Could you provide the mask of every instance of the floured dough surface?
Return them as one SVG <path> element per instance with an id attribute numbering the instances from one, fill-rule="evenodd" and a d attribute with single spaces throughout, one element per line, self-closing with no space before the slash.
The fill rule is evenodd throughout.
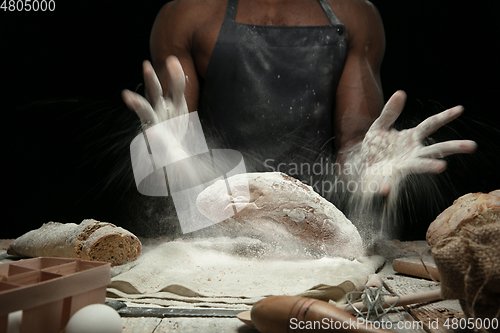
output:
<path id="1" fill-rule="evenodd" d="M 351 260 L 339 257 L 314 259 L 275 258 L 268 244 L 256 239 L 243 237 L 214 237 L 209 239 L 198 239 L 167 241 L 157 240 L 144 240 L 143 254 L 135 262 L 112 268 L 112 283 L 108 287 L 107 297 L 112 297 L 163 305 L 173 305 L 181 307 L 200 306 L 227 307 L 234 306 L 241 309 L 243 304 L 252 304 L 267 295 L 295 295 L 305 293 L 318 296 L 329 286 L 336 286 L 348 280 L 357 288 L 361 288 L 366 282 L 369 275 L 374 273 L 384 262 L 383 257 L 368 257 Z M 254 253 L 255 248 L 261 248 L 264 252 Z"/>
<path id="2" fill-rule="evenodd" d="M 443 239 L 458 234 L 460 230 L 466 226 L 479 226 L 500 221 L 500 190 L 496 190 L 488 194 L 484 193 L 469 193 L 455 200 L 453 204 L 441 213 L 429 227 L 426 236 L 428 244 L 432 246 L 436 244 Z"/>
<path id="3" fill-rule="evenodd" d="M 331 203 L 322 197 L 309 186 L 285 174 L 277 172 L 270 173 L 253 173 L 236 175 L 226 179 L 231 189 L 231 196 L 228 192 L 225 181 L 218 181 L 201 193 L 197 199 L 197 205 L 201 213 L 216 223 L 230 210 L 239 212 L 219 223 L 219 225 L 242 236 L 252 237 L 267 241 L 282 247 L 296 248 L 297 246 L 310 249 L 332 256 L 340 256 L 348 258 L 360 257 L 364 253 L 362 240 L 355 226 Z M 246 194 L 249 189 L 249 200 L 245 200 Z"/>

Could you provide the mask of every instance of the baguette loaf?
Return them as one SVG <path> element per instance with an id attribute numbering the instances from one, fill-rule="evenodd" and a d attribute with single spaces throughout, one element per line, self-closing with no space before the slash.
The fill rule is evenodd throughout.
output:
<path id="1" fill-rule="evenodd" d="M 276 172 L 254 173 L 236 175 L 227 179 L 231 190 L 231 195 L 228 194 L 225 181 L 219 180 L 199 194 L 196 203 L 201 213 L 215 223 L 239 235 L 258 238 L 283 248 L 302 248 L 306 248 L 332 255 L 353 258 L 362 256 L 364 252 L 362 240 L 355 226 L 331 203 L 315 192 L 313 188 L 285 174 Z M 233 207 L 240 211 L 221 222 L 221 216 L 227 216 L 224 212 L 233 211 Z M 244 196 L 248 200 L 241 200 Z"/>
<path id="2" fill-rule="evenodd" d="M 87 260 L 108 262 L 114 265 L 119 265 L 136 260 L 141 252 L 141 243 L 137 237 L 125 229 L 116 226 L 110 223 L 101 222 L 91 219 L 83 220 L 80 224 L 51 222 L 43 224 L 40 228 L 29 232 L 16 239 L 8 248 L 8 254 L 32 257 L 55 257 L 78 258 Z"/>
<path id="3" fill-rule="evenodd" d="M 457 235 L 464 226 L 479 226 L 500 221 L 500 190 L 496 190 L 488 194 L 482 193 L 470 193 L 463 196 L 454 201 L 453 205 L 442 212 L 429 226 L 426 237 L 427 241 L 430 246 L 436 245 L 439 241 L 451 236 Z"/>

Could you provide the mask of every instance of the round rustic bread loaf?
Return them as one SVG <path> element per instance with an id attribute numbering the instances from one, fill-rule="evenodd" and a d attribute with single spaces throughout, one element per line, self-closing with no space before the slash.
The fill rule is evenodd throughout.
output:
<path id="1" fill-rule="evenodd" d="M 500 191 L 496 190 L 488 194 L 480 193 L 473 193 L 465 195 L 456 200 L 449 208 L 442 212 L 429 227 L 426 239 L 431 247 L 431 253 L 441 276 L 441 298 L 446 299 L 458 299 L 466 317 L 475 319 L 479 318 L 491 320 L 500 316 L 500 250 L 498 246 L 500 239 Z"/>
<path id="2" fill-rule="evenodd" d="M 462 228 L 468 225 L 474 226 L 478 226 L 498 221 L 500 217 L 500 189 L 487 194 L 483 193 L 471 193 L 463 196 L 454 201 L 453 205 L 442 212 L 429 226 L 426 236 L 427 241 L 430 246 L 436 245 L 440 240 L 458 234 Z"/>
<path id="3" fill-rule="evenodd" d="M 80 258 L 88 260 L 109 262 L 115 265 L 120 265 L 137 259 L 141 252 L 141 242 L 135 235 L 124 229 L 116 226 L 110 223 L 102 222 L 91 219 L 83 220 L 80 224 L 51 222 L 43 224 L 40 228 L 29 232 L 16 239 L 8 248 L 8 254 L 32 257 L 55 257 Z"/>
<path id="4" fill-rule="evenodd" d="M 355 226 L 331 203 L 322 197 L 309 186 L 285 174 L 277 172 L 253 173 L 236 175 L 227 179 L 232 194 L 228 194 L 225 180 L 220 180 L 203 191 L 197 198 L 197 205 L 201 213 L 215 223 L 220 222 L 219 225 L 240 235 L 257 238 L 285 248 L 290 245 L 296 244 L 331 255 L 352 258 L 362 256 L 364 252 L 362 240 Z M 221 222 L 221 216 L 234 215 Z"/>

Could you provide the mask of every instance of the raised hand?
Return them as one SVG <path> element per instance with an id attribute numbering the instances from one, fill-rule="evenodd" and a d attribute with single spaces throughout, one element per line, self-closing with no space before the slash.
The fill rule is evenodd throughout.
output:
<path id="1" fill-rule="evenodd" d="M 153 129 L 147 132 L 148 144 L 157 146 L 163 151 L 168 160 L 177 160 L 189 157 L 189 154 L 181 147 L 188 128 L 188 117 L 178 117 L 188 114 L 188 109 L 184 94 L 186 84 L 184 72 L 178 59 L 174 56 L 171 56 L 166 59 L 166 66 L 167 70 L 169 91 L 165 97 L 163 95 L 161 84 L 150 62 L 146 60 L 143 64 L 143 68 L 146 91 L 146 98 L 136 93 L 126 89 L 122 93 L 122 97 L 127 106 L 137 113 L 141 121 L 143 130 L 144 131 L 167 120 L 171 120 L 167 123 L 164 123 L 164 128 L 159 128 Z"/>
<path id="2" fill-rule="evenodd" d="M 397 91 L 389 100 L 383 109 L 380 115 L 370 127 L 360 147 L 347 155 L 346 162 L 355 164 L 359 173 L 360 181 L 365 182 L 365 189 L 373 191 L 376 187 L 381 194 L 387 195 L 394 186 L 405 176 L 409 174 L 430 173 L 440 173 L 446 169 L 446 162 L 440 158 L 453 154 L 474 152 L 478 146 L 474 141 L 466 140 L 456 140 L 437 143 L 426 147 L 421 143 L 426 137 L 459 116 L 465 110 L 460 105 L 430 117 L 414 128 L 398 131 L 391 127 L 402 112 L 406 99 L 406 94 L 402 91 Z"/>
<path id="3" fill-rule="evenodd" d="M 146 91 L 146 98 L 129 90 L 122 91 L 122 97 L 127 106 L 132 110 L 135 111 L 141 120 L 144 130 L 166 120 L 188 113 L 188 109 L 184 94 L 186 85 L 185 76 L 181 64 L 175 56 L 171 56 L 166 59 L 166 64 L 168 75 L 168 80 L 169 90 L 167 96 L 163 96 L 161 84 L 150 62 L 146 60 L 143 64 L 143 68 Z M 180 131 L 186 129 L 179 129 Z"/>

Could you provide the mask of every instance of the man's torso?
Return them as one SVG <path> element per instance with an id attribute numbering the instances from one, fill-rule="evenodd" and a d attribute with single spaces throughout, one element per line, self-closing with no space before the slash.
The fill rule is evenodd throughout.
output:
<path id="1" fill-rule="evenodd" d="M 294 0 L 280 1 L 270 0 L 266 1 L 244 0 L 239 0 L 235 23 L 239 23 L 266 26 L 321 26 L 331 24 L 317 0 Z M 192 0 L 193 6 L 197 6 L 197 12 L 203 14 L 197 15 L 198 19 L 193 25 L 191 46 L 193 56 L 198 74 L 204 79 L 206 71 L 223 22 L 227 4 L 227 0 Z M 328 1 L 330 6 L 340 21 L 348 27 L 348 16 L 345 14 L 349 6 L 345 5 L 350 1 L 342 0 Z"/>

